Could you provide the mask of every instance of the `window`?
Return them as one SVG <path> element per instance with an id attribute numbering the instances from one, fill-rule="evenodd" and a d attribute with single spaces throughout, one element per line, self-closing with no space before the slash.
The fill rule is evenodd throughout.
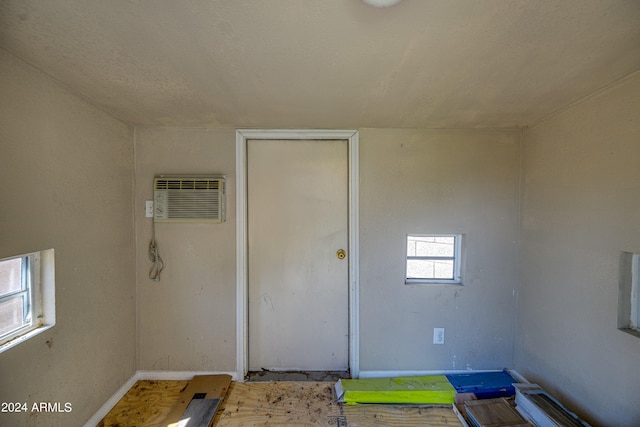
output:
<path id="1" fill-rule="evenodd" d="M 29 261 L 30 257 L 26 256 L 7 260 L 0 262 L 0 337 L 13 333 L 25 327 L 29 327 L 32 323 L 31 314 L 32 301 L 31 294 L 31 286 Z"/>
<path id="2" fill-rule="evenodd" d="M 7 349 L 53 325 L 55 315 L 53 305 L 54 294 L 53 285 L 53 249 L 0 260 L 0 351 Z"/>
<path id="3" fill-rule="evenodd" d="M 640 254 L 623 252 L 620 258 L 620 272 L 618 310 L 618 328 L 623 331 L 631 334 L 640 337 Z"/>
<path id="4" fill-rule="evenodd" d="M 420 283 L 448 283 L 461 284 L 460 268 L 461 262 L 461 235 L 407 235 L 407 247 L 405 284 Z"/>

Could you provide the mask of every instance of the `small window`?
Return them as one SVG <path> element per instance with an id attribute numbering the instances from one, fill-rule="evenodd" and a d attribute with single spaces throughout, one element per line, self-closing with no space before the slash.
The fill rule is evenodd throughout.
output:
<path id="1" fill-rule="evenodd" d="M 35 334 L 35 330 L 48 326 L 52 326 L 54 322 L 53 295 L 53 251 L 49 250 L 0 260 L 0 352 L 12 346 Z M 42 254 L 46 261 L 46 268 L 41 270 Z"/>
<path id="2" fill-rule="evenodd" d="M 414 235 L 407 235 L 407 247 L 405 283 L 409 284 L 420 283 L 448 283 L 461 284 L 460 270 L 461 244 L 462 235 Z"/>
<path id="3" fill-rule="evenodd" d="M 12 334 L 26 327 L 30 326 L 32 322 L 31 315 L 32 302 L 31 293 L 31 283 L 29 263 L 30 256 L 5 260 L 0 262 L 0 337 Z"/>
<path id="4" fill-rule="evenodd" d="M 620 276 L 619 289 L 618 312 L 618 328 L 623 331 L 631 334 L 640 337 L 640 254 L 634 253 L 622 252 L 620 259 Z"/>

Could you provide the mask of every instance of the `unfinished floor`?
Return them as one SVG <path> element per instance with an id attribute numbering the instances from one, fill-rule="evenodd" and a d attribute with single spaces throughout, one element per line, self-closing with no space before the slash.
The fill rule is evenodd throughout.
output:
<path id="1" fill-rule="evenodd" d="M 214 426 L 354 426 L 425 426 L 438 427 L 463 426 L 450 407 L 386 405 L 366 405 L 346 406 L 336 403 L 333 388 L 334 383 L 325 381 L 275 381 L 273 382 L 232 382 L 228 392 L 219 409 L 214 421 Z M 137 382 L 101 422 L 97 427 L 166 427 L 162 422 L 178 399 L 181 391 L 187 386 L 188 381 L 156 381 L 142 380 Z"/>

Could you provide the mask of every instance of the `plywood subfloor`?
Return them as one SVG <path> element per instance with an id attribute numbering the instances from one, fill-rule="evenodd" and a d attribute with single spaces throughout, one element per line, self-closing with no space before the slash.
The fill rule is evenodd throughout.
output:
<path id="1" fill-rule="evenodd" d="M 233 382 L 216 415 L 214 426 L 318 426 L 351 427 L 394 426 L 407 427 L 412 426 L 449 427 L 462 425 L 450 407 L 375 405 L 346 406 L 335 403 L 332 382 L 253 382 L 241 383 Z M 180 391 L 187 385 L 188 381 L 139 381 L 132 388 L 104 419 L 98 427 L 165 427 L 161 422 L 178 398 Z"/>
<path id="2" fill-rule="evenodd" d="M 104 419 L 96 427 L 159 427 L 174 405 L 178 402 L 181 391 L 188 385 L 189 381 L 175 381 L 161 380 L 155 381 L 141 380 L 136 382 L 133 386 L 114 407 Z"/>

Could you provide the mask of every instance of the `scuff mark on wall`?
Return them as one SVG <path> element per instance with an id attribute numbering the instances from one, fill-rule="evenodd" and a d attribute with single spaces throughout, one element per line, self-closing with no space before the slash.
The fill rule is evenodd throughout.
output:
<path id="1" fill-rule="evenodd" d="M 260 295 L 260 300 L 269 307 L 272 312 L 275 312 L 275 308 L 271 297 L 268 293 L 264 293 Z"/>

